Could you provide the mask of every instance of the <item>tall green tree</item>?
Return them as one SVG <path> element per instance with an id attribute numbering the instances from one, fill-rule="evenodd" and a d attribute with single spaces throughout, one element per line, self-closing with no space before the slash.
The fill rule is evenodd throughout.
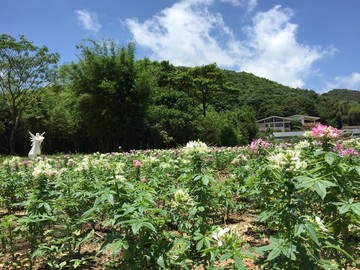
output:
<path id="1" fill-rule="evenodd" d="M 215 96 L 215 93 L 219 91 L 223 87 L 225 80 L 225 76 L 221 69 L 218 68 L 216 64 L 208 64 L 210 65 L 205 65 L 198 67 L 194 67 L 189 70 L 189 74 L 191 75 L 193 84 L 193 90 L 195 95 L 200 102 L 202 109 L 202 114 L 206 117 L 206 110 Z"/>
<path id="2" fill-rule="evenodd" d="M 74 63 L 69 67 L 65 68 L 65 81 L 68 81 L 78 100 L 78 110 L 85 130 L 83 131 L 88 134 L 89 142 L 87 151 L 115 151 L 120 146 L 126 149 L 138 148 L 140 145 L 144 117 L 146 110 L 149 91 L 145 78 L 138 72 L 135 63 L 135 43 L 129 43 L 127 47 L 118 47 L 113 41 L 105 41 L 101 43 L 90 40 L 86 43 L 82 44 L 78 47 L 81 51 L 80 59 L 78 63 Z"/>
<path id="3" fill-rule="evenodd" d="M 16 154 L 15 143 L 15 137 L 21 115 L 23 111 L 29 103 L 29 99 L 36 97 L 35 93 L 40 89 L 54 81 L 55 76 L 54 67 L 59 59 L 59 54 L 55 53 L 49 53 L 47 46 L 38 47 L 21 35 L 18 40 L 3 33 L 0 37 L 0 96 L 4 101 L 10 113 L 11 132 L 10 133 L 9 145 L 11 154 Z"/>

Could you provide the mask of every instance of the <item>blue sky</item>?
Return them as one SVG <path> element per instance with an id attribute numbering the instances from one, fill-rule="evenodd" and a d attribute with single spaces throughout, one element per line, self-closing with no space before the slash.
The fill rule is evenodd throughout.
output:
<path id="1" fill-rule="evenodd" d="M 313 90 L 320 93 L 337 88 L 360 90 L 360 0 L 135 0 L 131 1 L 123 0 L 1 0 L 0 33 L 5 33 L 17 38 L 21 34 L 38 46 L 46 45 L 51 52 L 58 52 L 61 56 L 60 64 L 77 61 L 79 52 L 75 47 L 84 40 L 89 38 L 97 41 L 112 40 L 121 46 L 126 45 L 132 40 L 136 42 L 136 57 L 139 59 L 147 57 L 153 60 L 169 60 L 173 65 L 190 66 L 198 66 L 213 63 L 224 69 L 248 72 L 289 86 Z"/>

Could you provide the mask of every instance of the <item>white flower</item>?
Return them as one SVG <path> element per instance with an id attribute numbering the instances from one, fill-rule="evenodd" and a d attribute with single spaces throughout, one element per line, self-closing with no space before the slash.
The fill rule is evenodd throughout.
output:
<path id="1" fill-rule="evenodd" d="M 315 216 L 315 220 L 320 229 L 324 232 L 327 232 L 328 230 L 325 226 L 323 222 L 320 218 L 321 217 Z"/>
<path id="2" fill-rule="evenodd" d="M 126 180 L 126 178 L 122 175 L 116 174 L 115 177 L 116 180 L 122 181 L 122 182 Z"/>
<path id="3" fill-rule="evenodd" d="M 56 176 L 60 176 L 66 169 L 63 168 L 61 169 L 60 170 L 54 167 L 50 164 L 47 162 L 50 160 L 39 160 L 38 164 L 37 162 L 33 170 L 32 175 L 33 177 L 37 178 L 42 175 L 44 175 L 48 177 Z"/>
<path id="4" fill-rule="evenodd" d="M 219 228 L 221 229 L 217 232 L 212 234 L 212 237 L 218 242 L 218 246 L 221 247 L 223 244 L 222 239 L 223 235 L 229 232 L 230 230 L 230 228 L 226 228 L 228 227 L 224 228 Z"/>
<path id="5" fill-rule="evenodd" d="M 198 140 L 199 141 L 189 141 L 186 145 L 186 146 L 181 149 L 186 153 L 191 153 L 189 154 L 196 152 L 201 153 L 205 153 L 209 151 L 208 146 L 204 143 Z"/>
<path id="6" fill-rule="evenodd" d="M 296 149 L 308 148 L 310 145 L 310 143 L 308 141 L 304 140 L 299 142 L 294 146 Z"/>
<path id="7" fill-rule="evenodd" d="M 187 190 L 184 190 L 180 189 L 176 191 L 174 195 L 176 204 L 180 205 L 181 204 L 185 203 L 189 201 L 190 197 Z"/>
<path id="8" fill-rule="evenodd" d="M 275 168 L 279 168 L 283 165 L 287 164 L 287 159 L 284 153 L 277 153 L 279 154 L 269 156 L 268 159 L 273 163 L 273 167 Z"/>
<path id="9" fill-rule="evenodd" d="M 161 162 L 159 166 L 161 169 L 167 169 L 171 168 L 171 164 L 167 162 Z"/>

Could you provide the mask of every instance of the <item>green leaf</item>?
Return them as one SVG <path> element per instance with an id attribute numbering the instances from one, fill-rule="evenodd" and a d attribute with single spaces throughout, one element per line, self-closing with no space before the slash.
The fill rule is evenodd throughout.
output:
<path id="1" fill-rule="evenodd" d="M 203 185 L 206 185 L 204 186 L 208 185 L 210 178 L 209 180 L 209 176 L 205 175 L 202 177 L 202 181 Z"/>
<path id="2" fill-rule="evenodd" d="M 66 266 L 67 263 L 68 262 L 64 261 L 59 264 L 59 268 L 61 269 L 65 266 Z"/>
<path id="3" fill-rule="evenodd" d="M 144 224 L 141 220 L 140 222 L 135 222 L 137 223 L 132 224 L 132 231 L 135 236 L 137 233 Z"/>
<path id="4" fill-rule="evenodd" d="M 123 208 L 125 208 L 125 210 L 123 214 L 122 215 L 122 216 L 126 216 L 126 215 L 135 211 L 137 209 L 132 205 L 126 204 L 128 205 L 124 205 Z"/>
<path id="5" fill-rule="evenodd" d="M 313 178 L 306 176 L 300 176 L 295 178 L 298 182 L 296 185 L 297 190 L 298 189 L 302 189 L 300 188 L 309 189 L 314 191 L 323 199 L 324 199 L 327 193 L 326 188 L 328 187 L 335 186 L 337 185 L 327 180 L 322 180 L 318 178 Z"/>
<path id="6" fill-rule="evenodd" d="M 247 270 L 246 269 L 244 266 L 242 261 L 242 257 L 237 255 L 235 255 L 234 258 L 234 263 L 235 269 L 243 270 Z"/>
<path id="7" fill-rule="evenodd" d="M 355 169 L 360 176 L 360 166 L 356 166 Z"/>
<path id="8" fill-rule="evenodd" d="M 156 233 L 157 232 L 155 227 L 154 227 L 152 223 L 148 222 L 144 222 L 143 225 L 144 226 L 151 230 L 152 231 Z"/>
<path id="9" fill-rule="evenodd" d="M 315 183 L 313 189 L 314 187 L 314 189 L 318 195 L 322 198 L 320 199 L 324 199 L 327 193 L 326 190 L 326 185 L 321 181 L 319 181 Z"/>
<path id="10" fill-rule="evenodd" d="M 157 260 L 157 264 L 162 268 L 166 269 L 165 261 L 164 260 L 163 255 L 161 255 Z"/>
<path id="11" fill-rule="evenodd" d="M 124 246 L 124 242 L 121 240 L 117 240 L 119 241 L 116 241 L 112 243 L 111 242 L 110 249 L 112 253 L 112 257 L 113 256 L 117 254 L 121 251 Z"/>
<path id="12" fill-rule="evenodd" d="M 351 206 L 351 204 L 346 204 L 348 203 L 344 204 L 339 208 L 339 213 L 342 214 L 346 213 L 350 210 Z"/>
<path id="13" fill-rule="evenodd" d="M 329 152 L 325 154 L 325 160 L 329 165 L 333 165 L 332 164 L 334 160 L 334 154 Z"/>
<path id="14" fill-rule="evenodd" d="M 341 269 L 338 263 L 334 261 L 330 260 L 329 260 L 322 259 L 318 261 L 319 266 L 323 268 L 321 269 L 331 269 L 336 270 Z"/>
<path id="15" fill-rule="evenodd" d="M 219 260 L 222 261 L 224 261 L 232 257 L 232 254 L 230 253 L 226 253 L 222 255 Z"/>
<path id="16" fill-rule="evenodd" d="M 202 249 L 204 243 L 204 239 L 201 239 L 201 240 L 197 242 L 196 246 L 196 250 L 198 251 Z"/>
<path id="17" fill-rule="evenodd" d="M 313 186 L 316 179 L 308 177 L 309 176 L 299 176 L 294 178 L 297 180 L 296 188 L 298 189 L 301 188 L 306 188 L 304 189 L 311 188 Z"/>
<path id="18" fill-rule="evenodd" d="M 281 253 L 281 248 L 280 250 L 279 246 L 276 246 L 269 254 L 266 260 L 266 261 L 270 261 L 274 259 L 280 255 Z"/>
<path id="19" fill-rule="evenodd" d="M 356 215 L 360 216 L 360 203 L 355 203 L 351 205 L 351 209 Z"/>
<path id="20" fill-rule="evenodd" d="M 305 229 L 304 228 L 304 224 L 295 224 L 294 232 L 294 236 L 299 236 L 303 233 Z"/>
<path id="21" fill-rule="evenodd" d="M 295 254 L 296 248 L 297 247 L 290 243 L 288 243 L 282 251 L 283 254 L 287 257 L 292 260 L 296 260 L 296 256 Z"/>
<path id="22" fill-rule="evenodd" d="M 211 244 L 208 238 L 205 238 L 204 241 L 206 247 L 208 248 L 212 245 Z"/>
<path id="23" fill-rule="evenodd" d="M 106 195 L 105 193 L 106 199 L 109 203 L 110 205 L 114 205 L 114 199 L 113 194 L 109 193 L 107 193 Z"/>
<path id="24" fill-rule="evenodd" d="M 305 228 L 307 232 L 307 233 L 312 240 L 318 245 L 320 245 L 320 244 L 317 237 L 315 230 L 314 230 L 312 225 L 310 223 L 306 223 L 308 224 L 305 224 Z"/>

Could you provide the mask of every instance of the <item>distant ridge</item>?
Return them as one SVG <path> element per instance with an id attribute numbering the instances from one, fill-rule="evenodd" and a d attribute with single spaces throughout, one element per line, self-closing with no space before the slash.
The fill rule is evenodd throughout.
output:
<path id="1" fill-rule="evenodd" d="M 342 89 L 334 89 L 322 95 L 335 98 L 341 100 L 355 101 L 360 103 L 360 91 L 356 90 Z"/>

